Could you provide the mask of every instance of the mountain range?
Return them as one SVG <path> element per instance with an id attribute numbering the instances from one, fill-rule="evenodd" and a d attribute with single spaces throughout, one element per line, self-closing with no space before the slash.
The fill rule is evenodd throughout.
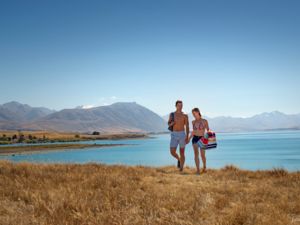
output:
<path id="1" fill-rule="evenodd" d="M 91 132 L 95 131 L 112 133 L 135 132 L 160 132 L 165 130 L 165 121 L 160 116 L 148 109 L 134 102 L 124 103 L 117 103 L 107 106 L 103 106 L 85 109 L 85 108 L 64 109 L 60 111 L 55 112 L 45 108 L 35 108 L 15 102 L 11 102 L 0 106 L 0 129 L 5 130 L 14 130 L 18 129 L 25 130 L 48 130 L 66 132 Z"/>
<path id="2" fill-rule="evenodd" d="M 64 109 L 59 111 L 55 111 L 44 107 L 32 107 L 26 104 L 22 104 L 17 102 L 11 102 L 0 105 L 0 130 L 45 130 L 67 132 L 90 132 L 97 131 L 107 133 L 142 132 L 144 133 L 153 132 L 160 132 L 167 131 L 166 121 L 168 116 L 162 117 L 150 110 L 134 102 L 125 102 L 115 103 L 111 105 L 91 108 L 85 108 L 79 107 L 71 109 Z M 213 118 L 205 117 L 209 122 L 211 129 L 217 132 L 234 132 L 259 131 L 285 129 L 300 129 L 300 114 L 289 115 L 276 111 L 272 112 L 259 114 L 248 118 L 230 117 L 226 117 L 222 116 Z M 192 115 L 189 115 L 190 121 L 192 121 Z"/>
<path id="3" fill-rule="evenodd" d="M 246 118 L 225 116 L 221 116 L 212 118 L 205 116 L 203 117 L 208 120 L 211 129 L 217 132 L 239 132 L 262 131 L 274 130 L 289 129 L 300 129 L 300 114 L 288 115 L 278 111 L 269 112 L 269 113 L 265 112 L 251 117 Z M 194 118 L 192 114 L 188 114 L 191 128 L 191 122 Z M 166 121 L 168 119 L 168 115 L 163 117 Z"/>
<path id="4" fill-rule="evenodd" d="M 257 131 L 277 130 L 286 129 L 300 129 L 300 114 L 290 115 L 285 114 L 278 111 L 274 111 L 269 113 L 263 113 L 247 118 L 224 117 L 208 118 L 211 127 L 217 131 L 232 132 Z"/>

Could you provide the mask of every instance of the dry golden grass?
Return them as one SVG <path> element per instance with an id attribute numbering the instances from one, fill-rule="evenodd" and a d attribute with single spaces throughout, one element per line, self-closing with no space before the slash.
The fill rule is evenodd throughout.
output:
<path id="1" fill-rule="evenodd" d="M 180 225 L 197 224 L 218 225 L 263 224 L 281 225 L 294 224 L 300 224 L 300 172 L 290 173 L 283 170 L 262 171 L 252 172 L 239 170 L 232 166 L 219 170 L 210 170 L 205 174 L 198 176 L 194 175 L 194 170 L 187 168 L 185 174 L 180 174 L 174 167 L 157 168 L 110 166 L 92 164 L 78 165 L 15 164 L 10 162 L 0 161 L 0 225 L 21 225 L 25 224 L 40 225 L 58 225 L 62 224 L 95 225 L 126 224 L 130 225 L 159 224 L 163 225 L 176 224 Z"/>
<path id="2" fill-rule="evenodd" d="M 50 139 L 74 139 L 74 138 L 77 133 L 64 133 L 60 132 L 42 131 L 21 131 L 21 133 L 25 135 L 27 137 L 28 135 L 32 135 L 37 137 L 38 138 L 42 139 L 45 136 Z M 3 134 L 7 136 L 13 136 L 14 134 L 18 135 L 20 133 L 17 131 L 0 131 L 0 136 L 3 136 Z M 87 134 L 83 136 L 86 136 L 88 137 L 91 136 L 93 135 L 87 135 Z"/>

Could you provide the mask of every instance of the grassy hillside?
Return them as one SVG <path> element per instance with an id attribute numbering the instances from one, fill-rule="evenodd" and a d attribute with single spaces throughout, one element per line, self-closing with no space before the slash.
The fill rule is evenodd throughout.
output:
<path id="1" fill-rule="evenodd" d="M 11 225 L 34 224 L 39 225 L 80 224 L 93 224 L 97 225 L 124 224 L 133 225 L 160 224 L 164 225 L 173 224 L 183 225 L 194 224 L 283 224 L 300 224 L 300 172 L 294 173 L 288 173 L 283 170 L 276 170 L 259 172 L 242 171 L 232 167 L 227 167 L 221 170 L 210 170 L 205 174 L 198 176 L 194 175 L 194 170 L 187 169 L 185 174 L 179 174 L 174 167 L 156 168 L 113 166 L 108 166 L 92 164 L 80 165 L 54 165 L 16 164 L 0 161 L 0 225 Z"/>

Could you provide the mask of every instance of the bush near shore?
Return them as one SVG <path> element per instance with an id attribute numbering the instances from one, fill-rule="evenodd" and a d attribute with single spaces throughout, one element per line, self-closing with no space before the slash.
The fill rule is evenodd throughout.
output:
<path id="1" fill-rule="evenodd" d="M 220 224 L 228 225 L 253 224 L 283 224 L 300 224 L 300 172 L 289 173 L 284 170 L 278 169 L 267 171 L 243 171 L 231 166 L 226 167 L 220 170 L 209 170 L 204 174 L 196 176 L 193 169 L 187 168 L 185 174 L 180 174 L 175 167 L 154 168 L 140 167 L 110 166 L 94 164 L 76 165 L 30 164 L 24 163 L 18 164 L 0 161 L 0 225 L 27 225 L 91 224 L 100 225 L 123 224 L 134 225 L 159 224 L 163 225 Z"/>

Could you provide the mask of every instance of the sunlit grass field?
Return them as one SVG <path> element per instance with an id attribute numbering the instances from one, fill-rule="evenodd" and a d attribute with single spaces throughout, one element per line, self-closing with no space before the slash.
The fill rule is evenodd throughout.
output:
<path id="1" fill-rule="evenodd" d="M 67 164 L 48 165 L 42 164 L 12 163 L 0 160 L 0 225 L 13 225 L 32 224 L 41 225 L 76 224 L 80 225 L 91 224 L 100 225 L 121 224 L 134 225 L 159 224 L 163 225 L 174 224 L 182 225 L 195 224 L 231 224 L 235 225 L 244 224 L 300 224 L 300 172 L 289 173 L 280 169 L 253 172 L 240 170 L 232 166 L 228 166 L 220 170 L 210 170 L 206 173 L 199 176 L 195 175 L 194 169 L 187 168 L 183 174 L 179 173 L 175 167 L 153 168 L 142 167 L 110 166 L 94 164 L 77 165 Z"/>

